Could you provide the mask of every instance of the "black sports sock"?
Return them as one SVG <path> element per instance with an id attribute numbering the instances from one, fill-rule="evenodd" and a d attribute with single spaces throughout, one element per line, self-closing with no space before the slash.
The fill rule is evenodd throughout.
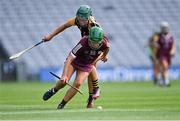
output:
<path id="1" fill-rule="evenodd" d="M 98 80 L 94 80 L 92 81 L 93 85 L 93 89 L 98 89 L 99 88 L 98 84 Z"/>
<path id="2" fill-rule="evenodd" d="M 50 90 L 53 94 L 57 94 L 56 93 L 58 90 L 55 88 L 51 88 Z"/>
<path id="3" fill-rule="evenodd" d="M 55 87 L 51 89 L 53 90 L 52 91 L 55 93 L 58 91 Z"/>
<path id="4" fill-rule="evenodd" d="M 157 85 L 158 79 L 155 75 L 154 77 L 154 81 L 153 79 L 155 85 L 156 83 Z"/>
<path id="5" fill-rule="evenodd" d="M 89 96 L 92 96 L 93 94 L 94 93 L 89 93 Z"/>
<path id="6" fill-rule="evenodd" d="M 58 105 L 57 109 L 63 109 L 67 102 L 63 99 L 59 105 Z"/>
<path id="7" fill-rule="evenodd" d="M 65 105 L 67 102 L 63 99 L 60 104 Z"/>
<path id="8" fill-rule="evenodd" d="M 89 95 L 88 101 L 89 102 L 87 103 L 92 102 L 93 98 L 93 96 L 91 95 Z"/>

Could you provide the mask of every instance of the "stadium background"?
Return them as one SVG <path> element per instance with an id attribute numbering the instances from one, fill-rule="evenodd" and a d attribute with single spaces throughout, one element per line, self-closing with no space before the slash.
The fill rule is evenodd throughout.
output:
<path id="1" fill-rule="evenodd" d="M 179 24 L 180 26 L 180 19 L 179 15 L 180 11 L 180 0 L 110 0 L 91 0 L 87 1 L 81 0 L 25 0 L 0 0 L 0 36 L 1 56 L 0 60 L 1 66 L 0 80 L 35 80 L 50 81 L 55 80 L 47 73 L 50 71 L 55 71 L 56 73 L 60 73 L 65 59 L 68 53 L 71 49 L 81 38 L 80 33 L 77 27 L 72 27 L 66 30 L 57 36 L 51 41 L 40 46 L 25 54 L 18 59 L 13 61 L 9 61 L 8 57 L 40 41 L 43 36 L 51 32 L 60 24 L 61 24 L 70 18 L 75 16 L 76 11 L 81 4 L 87 4 L 91 6 L 93 11 L 93 15 L 96 19 L 99 22 L 110 39 L 111 47 L 109 57 L 109 61 L 106 63 L 99 63 L 98 68 L 101 80 L 117 80 L 115 81 L 124 80 L 150 80 L 152 77 L 151 63 L 148 56 L 147 41 L 154 31 L 157 31 L 160 22 L 165 21 L 169 22 L 174 36 L 177 42 L 177 51 L 176 55 L 173 59 L 172 66 L 170 73 L 170 79 L 180 79 L 180 45 L 179 41 L 180 35 Z"/>

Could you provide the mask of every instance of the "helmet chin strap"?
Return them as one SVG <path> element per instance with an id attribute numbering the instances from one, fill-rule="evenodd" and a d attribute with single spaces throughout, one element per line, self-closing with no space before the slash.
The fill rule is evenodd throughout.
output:
<path id="1" fill-rule="evenodd" d="M 82 26 L 80 23 L 80 20 L 77 18 L 76 18 L 78 26 L 82 28 L 84 28 L 88 27 L 89 21 L 88 19 L 88 23 L 87 24 Z"/>
<path id="2" fill-rule="evenodd" d="M 102 43 L 100 44 L 99 45 L 97 48 L 92 47 L 90 40 L 88 40 L 88 44 L 91 49 L 95 50 L 99 49 L 102 45 Z"/>

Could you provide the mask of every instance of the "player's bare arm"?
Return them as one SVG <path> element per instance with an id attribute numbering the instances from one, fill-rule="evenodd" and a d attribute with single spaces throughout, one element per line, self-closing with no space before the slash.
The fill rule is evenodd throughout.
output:
<path id="1" fill-rule="evenodd" d="M 154 34 L 151 41 L 150 40 L 149 45 L 151 49 L 151 54 L 154 59 L 156 59 L 156 56 L 155 56 L 159 47 L 158 48 L 159 35 L 158 34 Z"/>
<path id="2" fill-rule="evenodd" d="M 63 73 L 61 79 L 62 83 L 66 83 L 67 80 L 68 82 L 68 76 L 67 78 L 68 73 L 68 70 L 72 62 L 75 58 L 70 54 L 69 55 L 66 60 L 64 64 L 64 66 Z"/>
<path id="3" fill-rule="evenodd" d="M 99 61 L 102 60 L 100 61 L 106 62 L 108 60 L 108 56 L 109 48 L 108 48 L 104 50 L 93 63 L 93 65 L 96 65 L 98 61 Z"/>
<path id="4" fill-rule="evenodd" d="M 171 56 L 174 56 L 176 52 L 176 43 L 174 42 L 171 50 L 170 53 Z"/>
<path id="5" fill-rule="evenodd" d="M 154 48 L 158 49 L 156 48 L 158 48 L 158 44 L 157 44 L 159 40 L 159 35 L 157 34 L 155 34 L 152 39 L 151 47 Z"/>
<path id="6" fill-rule="evenodd" d="M 102 58 L 103 53 L 101 53 L 96 59 L 95 61 L 94 59 L 93 65 L 96 66 L 97 62 L 103 59 Z"/>
<path id="7" fill-rule="evenodd" d="M 52 38 L 66 29 L 74 25 L 75 25 L 75 18 L 73 18 L 69 20 L 65 23 L 56 28 L 53 32 L 43 37 L 44 42 L 50 41 Z"/>
<path id="8" fill-rule="evenodd" d="M 100 59 L 104 62 L 106 62 L 108 59 L 109 48 L 108 48 L 106 49 L 105 49 L 102 55 L 102 59 Z"/>

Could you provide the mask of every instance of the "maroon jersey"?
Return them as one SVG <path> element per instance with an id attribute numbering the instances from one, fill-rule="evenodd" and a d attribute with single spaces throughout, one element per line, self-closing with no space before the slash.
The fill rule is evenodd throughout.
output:
<path id="1" fill-rule="evenodd" d="M 83 37 L 77 45 L 72 49 L 71 54 L 75 58 L 72 63 L 73 66 L 78 69 L 83 71 L 90 72 L 92 70 L 93 64 L 93 63 L 97 58 L 105 49 L 109 48 L 109 43 L 107 37 L 104 37 L 102 42 L 100 46 L 98 47 L 100 48 L 95 49 L 91 48 L 88 43 L 88 37 L 86 36 L 84 37 Z"/>
<path id="2" fill-rule="evenodd" d="M 166 59 L 170 64 L 170 61 L 171 57 L 170 52 L 173 46 L 174 40 L 173 36 L 170 34 L 166 35 L 160 34 L 159 37 L 160 37 L 158 43 L 157 41 L 158 47 L 157 54 L 157 58 L 161 59 L 159 60 Z"/>

